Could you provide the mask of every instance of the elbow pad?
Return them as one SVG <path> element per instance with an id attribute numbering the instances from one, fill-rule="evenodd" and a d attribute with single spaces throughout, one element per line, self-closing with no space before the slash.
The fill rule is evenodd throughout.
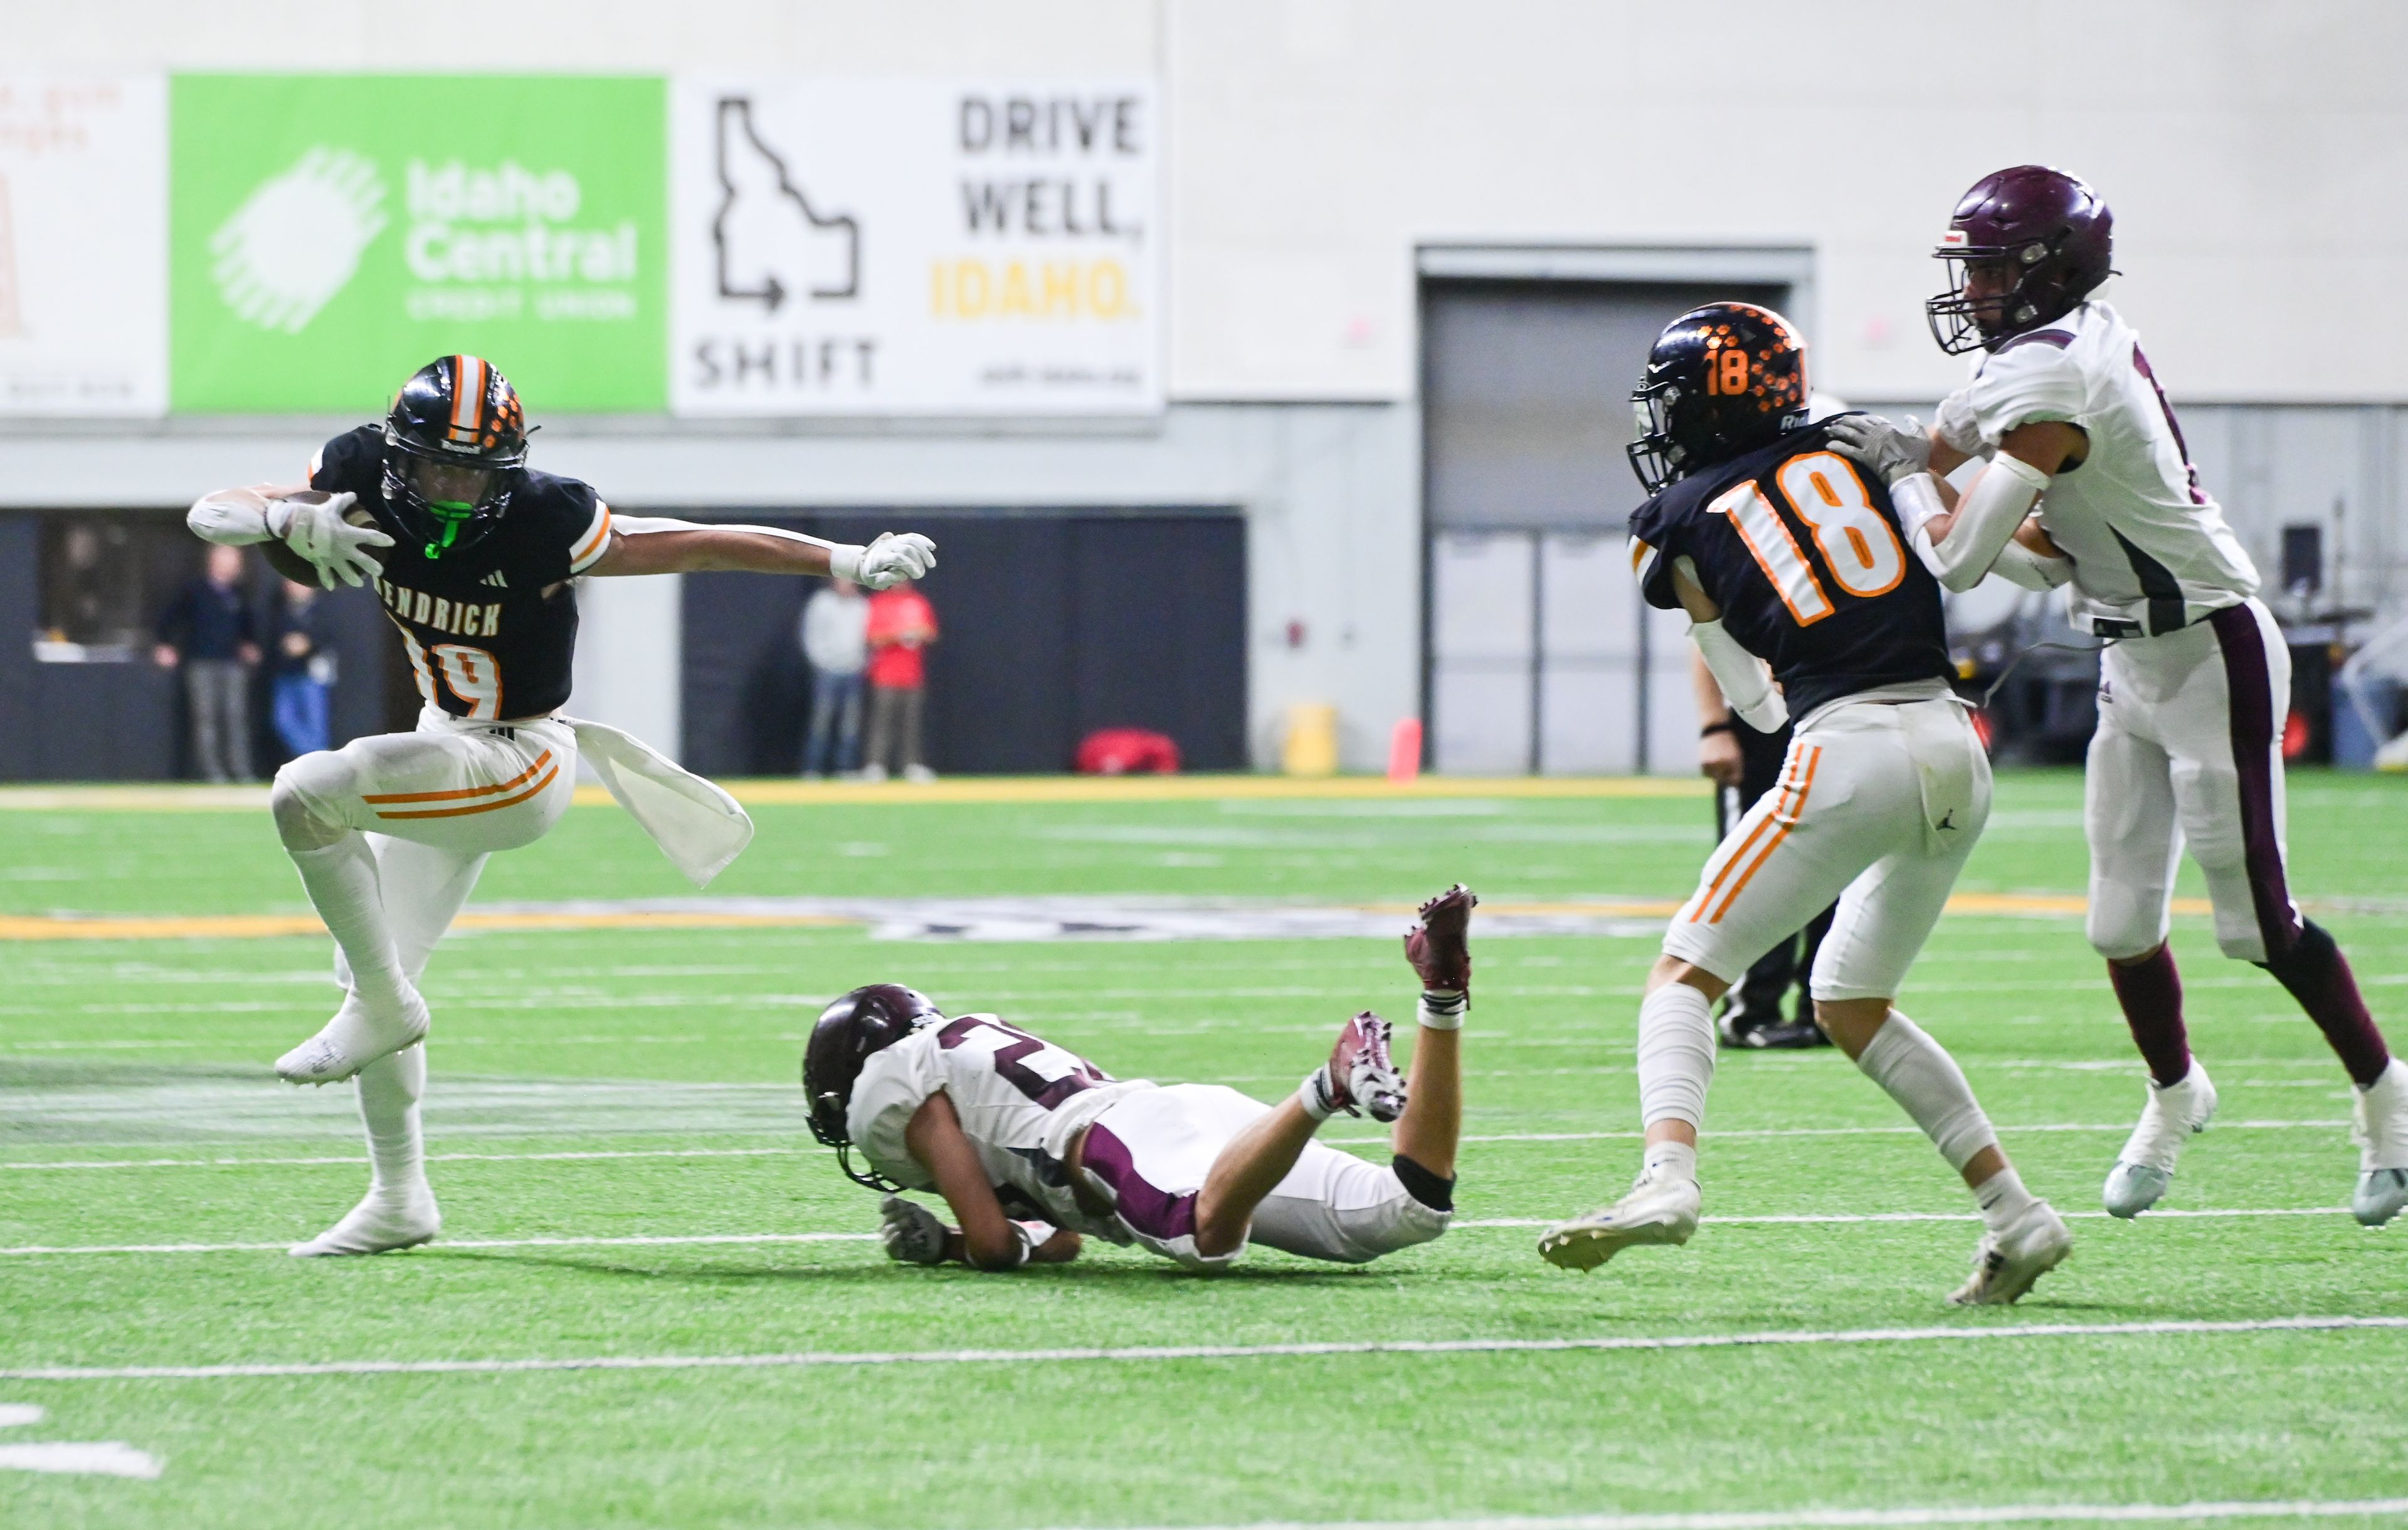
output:
<path id="1" fill-rule="evenodd" d="M 1689 634 L 1735 713 L 1758 732 L 1775 732 L 1788 721 L 1785 699 L 1772 683 L 1765 665 L 1729 636 L 1719 621 L 1693 623 Z"/>
<path id="2" fill-rule="evenodd" d="M 2042 592 L 2057 589 L 2070 582 L 2074 575 L 2074 561 L 2068 557 L 2045 558 L 2018 542 L 2011 539 L 1993 566 L 1992 572 L 2026 589 Z"/>
<path id="3" fill-rule="evenodd" d="M 1955 516 L 1942 543 L 1928 544 L 1928 527 L 1917 538 L 1918 546 L 1930 545 L 1932 555 L 1924 559 L 1946 588 L 1960 593 L 1978 583 L 1997 561 L 2050 482 L 2048 474 L 2003 451 L 1986 466 L 1959 501 Z"/>
<path id="4" fill-rule="evenodd" d="M 234 498 L 242 492 L 220 492 L 202 496 L 188 510 L 187 527 L 203 539 L 218 545 L 240 547 L 275 539 L 276 534 L 269 529 L 265 512 L 246 494 Z"/>

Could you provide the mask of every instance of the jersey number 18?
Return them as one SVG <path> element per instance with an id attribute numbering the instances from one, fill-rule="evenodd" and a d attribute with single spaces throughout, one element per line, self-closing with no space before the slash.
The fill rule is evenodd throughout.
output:
<path id="1" fill-rule="evenodd" d="M 1906 553 L 1894 528 L 1873 505 L 1853 465 L 1834 452 L 1817 451 L 1787 459 L 1774 474 L 1776 488 L 1811 532 L 1833 579 L 1850 595 L 1870 599 L 1894 590 L 1904 577 Z M 1836 607 L 1780 514 L 1754 479 L 1737 484 L 1709 504 L 1708 511 L 1726 516 L 1797 623 L 1803 628 L 1832 614 Z"/>

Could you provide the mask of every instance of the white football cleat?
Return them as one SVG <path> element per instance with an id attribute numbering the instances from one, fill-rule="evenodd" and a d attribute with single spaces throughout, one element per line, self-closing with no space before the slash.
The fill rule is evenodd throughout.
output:
<path id="1" fill-rule="evenodd" d="M 2217 1094 L 2201 1064 L 2194 1057 L 2188 1072 L 2176 1084 L 2161 1087 L 2151 1080 L 2143 1116 L 2107 1178 L 2101 1194 L 2106 1210 L 2117 1218 L 2130 1219 L 2150 1208 L 2166 1193 L 2187 1138 L 2207 1128 L 2217 1106 Z"/>
<path id="2" fill-rule="evenodd" d="M 398 1012 L 376 1015 L 354 990 L 348 992 L 337 1013 L 319 1033 L 279 1059 L 275 1066 L 279 1077 L 294 1085 L 322 1085 L 351 1079 L 367 1065 L 423 1040 L 431 1027 L 428 1007 L 413 986 L 405 985 Z"/>
<path id="3" fill-rule="evenodd" d="M 2370 1227 L 2381 1226 L 2408 1206 L 2408 1068 L 2395 1056 L 2372 1087 L 2355 1092 L 2353 1138 L 2361 1149 L 2361 1171 L 2351 1207 L 2358 1222 Z"/>
<path id="4" fill-rule="evenodd" d="M 1655 1179 L 1642 1175 L 1629 1194 L 1610 1207 L 1556 1225 L 1541 1238 L 1538 1251 L 1551 1265 L 1584 1272 L 1594 1269 L 1626 1248 L 1645 1244 L 1684 1245 L 1698 1226 L 1702 1194 L 1697 1180 L 1669 1175 Z"/>
<path id="5" fill-rule="evenodd" d="M 1948 1298 L 1952 1306 L 2011 1305 L 2030 1290 L 2038 1279 L 2063 1261 L 2071 1250 L 2071 1235 L 2060 1218 L 2045 1201 L 2037 1200 L 2002 1233 L 1986 1233 L 1975 1252 L 1972 1277 Z"/>
<path id="6" fill-rule="evenodd" d="M 441 1221 L 439 1210 L 430 1189 L 423 1182 L 400 1194 L 373 1189 L 344 1219 L 314 1238 L 289 1248 L 289 1254 L 295 1257 L 349 1256 L 369 1255 L 409 1248 L 429 1242 L 440 1232 Z"/>

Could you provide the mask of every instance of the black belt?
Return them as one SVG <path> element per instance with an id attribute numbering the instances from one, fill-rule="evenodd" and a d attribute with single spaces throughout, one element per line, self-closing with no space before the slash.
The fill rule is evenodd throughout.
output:
<path id="1" fill-rule="evenodd" d="M 2205 620 L 2210 613 L 2203 613 L 2200 617 L 2153 629 L 2143 622 L 2129 619 L 2093 617 L 2088 619 L 2089 630 L 2093 636 L 2111 640 L 2117 640 L 2167 635 Z"/>

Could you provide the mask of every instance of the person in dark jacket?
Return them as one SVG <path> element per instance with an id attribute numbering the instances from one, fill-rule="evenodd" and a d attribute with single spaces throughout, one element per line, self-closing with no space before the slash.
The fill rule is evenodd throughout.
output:
<path id="1" fill-rule="evenodd" d="M 246 560 L 239 548 L 211 547 L 203 577 L 189 583 L 158 621 L 155 659 L 163 667 L 181 667 L 189 708 L 195 762 L 210 782 L 255 779 L 250 740 L 249 676 L 261 658 L 257 622 L 242 584 Z"/>
<path id="2" fill-rule="evenodd" d="M 330 609 L 314 586 L 286 580 L 275 614 L 270 643 L 271 718 L 279 740 L 290 755 L 296 756 L 331 748 L 330 719 L 331 690 L 337 678 L 337 657 L 332 642 Z"/>

